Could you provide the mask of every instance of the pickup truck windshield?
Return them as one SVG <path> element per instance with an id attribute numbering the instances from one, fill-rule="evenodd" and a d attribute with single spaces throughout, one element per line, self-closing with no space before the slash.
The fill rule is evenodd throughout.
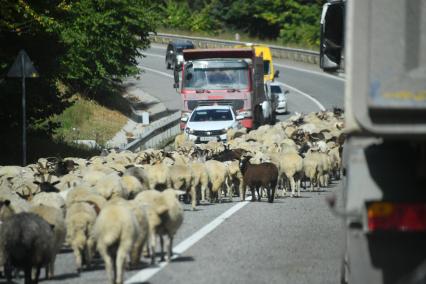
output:
<path id="1" fill-rule="evenodd" d="M 239 64 L 214 64 L 210 63 L 189 65 L 185 68 L 184 77 L 184 88 L 196 90 L 198 89 L 211 90 L 216 90 L 231 89 L 235 90 L 242 89 L 247 89 L 249 86 L 249 81 L 248 66 L 239 62 Z"/>

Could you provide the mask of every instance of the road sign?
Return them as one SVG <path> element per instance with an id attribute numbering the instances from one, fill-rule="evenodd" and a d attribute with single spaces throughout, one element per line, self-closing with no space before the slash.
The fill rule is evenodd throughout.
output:
<path id="1" fill-rule="evenodd" d="M 29 57 L 27 53 L 23 50 L 21 50 L 18 54 L 18 55 L 13 64 L 9 70 L 8 74 L 7 72 L 7 77 L 17 78 L 21 78 L 24 76 L 28 78 L 31 78 L 38 77 L 38 74 Z M 23 65 L 22 63 L 22 59 L 24 63 Z M 23 68 L 24 72 L 21 72 Z"/>
<path id="2" fill-rule="evenodd" d="M 34 78 L 39 76 L 29 57 L 27 53 L 22 49 L 18 54 L 18 55 L 9 71 L 7 75 L 8 77 L 17 78 L 22 78 L 22 162 L 23 166 L 26 166 L 27 160 L 26 146 L 27 142 L 26 133 L 26 93 L 25 78 Z"/>

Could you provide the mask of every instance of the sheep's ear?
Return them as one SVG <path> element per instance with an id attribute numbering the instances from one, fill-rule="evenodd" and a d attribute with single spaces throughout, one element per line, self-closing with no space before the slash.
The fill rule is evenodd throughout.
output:
<path id="1" fill-rule="evenodd" d="M 58 181 L 56 181 L 50 184 L 55 185 L 59 183 L 60 183 L 59 179 Z"/>
<path id="2" fill-rule="evenodd" d="M 33 181 L 34 184 L 38 185 L 42 184 L 38 181 Z"/>
<path id="3" fill-rule="evenodd" d="M 130 165 L 126 165 L 125 168 L 125 169 L 129 169 L 130 168 L 135 167 L 135 165 L 131 164 Z"/>
<path id="4" fill-rule="evenodd" d="M 11 201 L 7 199 L 5 200 L 4 201 L 4 205 L 9 206 L 11 202 L 9 202 Z"/>

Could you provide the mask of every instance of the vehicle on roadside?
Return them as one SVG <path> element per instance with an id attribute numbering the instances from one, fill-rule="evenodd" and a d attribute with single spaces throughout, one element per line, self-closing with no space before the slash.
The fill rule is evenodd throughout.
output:
<path id="1" fill-rule="evenodd" d="M 246 43 L 246 44 L 241 45 L 237 45 L 235 46 L 236 48 L 249 47 L 253 48 L 256 56 L 261 57 L 263 58 L 264 80 L 264 82 L 272 81 L 276 78 L 277 78 L 279 74 L 278 70 L 274 72 L 274 68 L 272 60 L 272 54 L 269 47 L 265 45 L 259 44 Z"/>
<path id="2" fill-rule="evenodd" d="M 178 40 L 169 42 L 167 47 L 165 61 L 167 70 L 168 69 L 174 69 L 176 65 L 177 66 L 180 65 L 183 61 L 183 50 L 186 49 L 194 49 L 195 47 L 193 43 L 189 40 Z"/>
<path id="3" fill-rule="evenodd" d="M 284 91 L 282 84 L 276 82 L 272 82 L 268 84 L 273 98 L 276 103 L 274 106 L 275 106 L 274 110 L 275 112 L 280 114 L 284 114 L 288 113 L 288 98 L 287 98 L 289 91 L 287 90 Z"/>
<path id="4" fill-rule="evenodd" d="M 268 123 L 273 124 L 274 124 L 276 119 L 275 112 L 278 103 L 277 98 L 272 92 L 271 87 L 271 82 L 267 80 L 264 84 L 265 92 L 265 96 L 268 98 L 262 104 L 263 117 L 265 118 Z"/>
<path id="5" fill-rule="evenodd" d="M 244 116 L 237 116 L 231 106 L 215 105 L 210 106 L 199 106 L 194 109 L 187 120 L 184 132 L 187 139 L 196 143 L 206 143 L 210 141 L 227 141 L 227 130 L 231 128 L 238 129 L 242 127 L 239 121 Z"/>

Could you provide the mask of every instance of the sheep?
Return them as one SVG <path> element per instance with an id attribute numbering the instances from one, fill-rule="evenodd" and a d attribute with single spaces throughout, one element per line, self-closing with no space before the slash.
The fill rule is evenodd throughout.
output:
<path id="1" fill-rule="evenodd" d="M 39 276 L 41 267 L 45 266 L 52 262 L 52 258 L 54 254 L 55 248 L 54 234 L 52 228 L 44 219 L 33 213 L 22 212 L 7 218 L 2 224 L 2 228 L 0 231 L 0 265 L 4 265 L 9 264 L 13 266 L 24 270 L 26 284 L 34 283 L 38 283 Z M 32 280 L 32 268 L 35 268 L 34 282 Z M 8 272 L 7 277 L 9 282 L 11 277 Z"/>
<path id="2" fill-rule="evenodd" d="M 192 176 L 191 167 L 184 165 L 176 164 L 169 167 L 169 172 L 168 187 L 173 188 L 177 190 L 181 190 L 188 194 L 189 193 L 191 197 L 192 201 L 192 210 L 195 210 L 197 200 L 196 189 L 194 185 L 193 187 L 192 180 Z"/>
<path id="3" fill-rule="evenodd" d="M 330 158 L 331 164 L 331 168 L 333 176 L 336 180 L 339 180 L 340 178 L 341 165 L 340 148 L 339 146 L 331 148 L 328 152 L 328 154 Z"/>
<path id="4" fill-rule="evenodd" d="M 277 184 L 278 176 L 278 168 L 272 163 L 263 163 L 256 165 L 251 164 L 250 161 L 251 157 L 246 155 L 240 162 L 240 169 L 243 176 L 244 185 L 243 186 L 243 191 L 241 195 L 241 200 L 244 201 L 245 199 L 245 195 L 246 187 L 249 186 L 251 190 L 252 194 L 252 201 L 256 200 L 254 190 L 256 189 L 258 197 L 258 201 L 260 202 L 261 196 L 259 191 L 260 187 L 266 188 L 269 203 L 273 202 L 275 194 L 275 189 Z"/>
<path id="5" fill-rule="evenodd" d="M 125 176 L 133 176 L 137 178 L 139 180 L 143 187 L 143 190 L 148 189 L 150 188 L 149 183 L 148 176 L 146 172 L 142 167 L 138 166 L 129 166 L 123 174 L 123 178 Z"/>
<path id="6" fill-rule="evenodd" d="M 180 133 L 182 134 L 178 134 L 175 138 L 174 143 L 174 148 L 177 149 L 181 147 L 185 142 L 187 140 L 185 134 L 186 133 Z"/>
<path id="7" fill-rule="evenodd" d="M 87 266 L 90 266 L 95 244 L 93 237 L 91 234 L 97 215 L 93 205 L 85 202 L 75 202 L 68 208 L 65 220 L 67 231 L 66 240 L 73 250 L 75 257 L 77 273 L 81 271 L 83 262 L 82 255 L 84 255 L 84 259 Z"/>
<path id="8" fill-rule="evenodd" d="M 303 166 L 304 176 L 310 180 L 310 190 L 313 191 L 314 189 L 314 185 L 318 185 L 317 180 L 318 164 L 318 160 L 315 156 L 310 153 L 305 156 L 303 160 Z"/>
<path id="9" fill-rule="evenodd" d="M 233 197 L 233 185 L 237 185 L 238 187 L 238 192 L 240 196 L 241 196 L 243 189 L 243 177 L 239 167 L 239 160 L 228 162 L 224 162 L 227 167 L 227 171 L 228 175 L 227 174 L 226 184 L 228 191 L 228 195 L 231 201 L 232 201 Z M 231 185 L 229 185 L 229 182 L 231 182 Z"/>
<path id="10" fill-rule="evenodd" d="M 148 217 L 151 234 L 150 240 L 151 256 L 151 262 L 155 263 L 156 234 L 160 237 L 161 251 L 161 261 L 165 261 L 164 250 L 164 241 L 163 236 L 168 235 L 167 246 L 167 261 L 170 261 L 172 256 L 173 238 L 183 221 L 183 209 L 176 197 L 185 193 L 182 191 L 171 189 L 167 189 L 162 192 L 152 191 L 145 191 L 139 194 L 135 199 L 140 204 L 148 204 Z"/>
<path id="11" fill-rule="evenodd" d="M 117 174 L 113 173 L 107 175 L 96 183 L 93 188 L 102 196 L 106 199 L 108 200 L 113 198 L 114 197 L 120 197 L 127 198 L 128 194 L 126 190 L 122 185 L 120 181 L 122 179 Z"/>
<path id="12" fill-rule="evenodd" d="M 65 217 L 66 210 L 65 201 L 60 194 L 51 192 L 41 192 L 37 194 L 36 194 L 30 203 L 34 206 L 43 205 L 52 207 L 56 208 L 61 211 L 63 217 Z"/>
<path id="13" fill-rule="evenodd" d="M 2 188 L 0 191 L 0 221 L 3 221 L 9 217 L 10 217 L 15 214 L 17 214 L 23 212 L 27 212 L 30 210 L 31 206 L 27 201 L 19 197 L 16 193 L 8 191 L 7 190 L 7 189 Z"/>
<path id="14" fill-rule="evenodd" d="M 123 271 L 127 255 L 129 254 L 140 232 L 139 224 L 127 201 L 123 200 L 120 202 L 113 202 L 106 205 L 101 211 L 94 225 L 93 234 L 95 240 L 97 244 L 97 248 L 105 263 L 105 266 L 108 277 L 110 283 L 123 283 Z"/>
<path id="15" fill-rule="evenodd" d="M 213 194 L 217 194 L 217 199 L 220 203 L 221 201 L 221 196 L 223 187 L 224 187 L 227 175 L 227 170 L 226 166 L 222 163 L 218 161 L 212 160 L 210 160 L 205 163 L 211 186 L 210 190 L 211 192 L 208 191 L 208 199 L 210 196 L 210 202 L 214 201 L 213 200 Z"/>
<path id="16" fill-rule="evenodd" d="M 283 153 L 279 155 L 279 166 L 281 173 L 280 179 L 285 177 L 289 180 L 290 184 L 291 192 L 291 197 L 295 196 L 295 192 L 297 189 L 297 196 L 300 197 L 300 181 L 302 176 L 303 166 L 303 158 L 296 153 Z M 284 191 L 285 193 L 285 188 Z"/>
<path id="17" fill-rule="evenodd" d="M 120 181 L 121 183 L 121 185 L 124 191 L 128 193 L 128 197 L 129 199 L 133 199 L 137 194 L 145 189 L 146 189 L 136 177 L 129 175 L 125 175 L 127 176 L 122 176 Z"/>
<path id="18" fill-rule="evenodd" d="M 169 171 L 168 166 L 161 163 L 156 163 L 158 164 L 144 166 L 144 168 L 147 174 L 150 188 L 153 189 L 162 190 L 166 188 L 168 183 L 169 178 L 168 169 Z"/>
<path id="19" fill-rule="evenodd" d="M 31 212 L 36 214 L 43 218 L 49 225 L 53 226 L 54 240 L 54 248 L 51 262 L 49 264 L 46 268 L 46 276 L 48 279 L 52 279 L 54 275 L 54 268 L 56 256 L 59 252 L 64 242 L 66 234 L 66 229 L 64 217 L 61 213 L 63 212 L 60 209 L 49 206 L 39 205 L 31 208 Z"/>
<path id="20" fill-rule="evenodd" d="M 208 189 L 209 180 L 209 176 L 208 176 L 206 167 L 205 167 L 204 163 L 200 162 L 193 162 L 190 164 L 192 175 L 192 186 L 194 191 L 197 192 L 197 188 L 199 187 L 201 192 L 201 200 L 205 201 L 206 194 L 206 190 Z"/>
<path id="21" fill-rule="evenodd" d="M 148 211 L 145 205 L 142 205 L 136 200 L 129 201 L 129 206 L 136 218 L 138 222 L 140 227 L 140 231 L 138 235 L 137 239 L 132 250 L 130 254 L 130 261 L 132 265 L 137 265 L 140 259 L 141 254 L 142 250 L 149 241 L 149 237 L 150 233 L 148 217 Z"/>

